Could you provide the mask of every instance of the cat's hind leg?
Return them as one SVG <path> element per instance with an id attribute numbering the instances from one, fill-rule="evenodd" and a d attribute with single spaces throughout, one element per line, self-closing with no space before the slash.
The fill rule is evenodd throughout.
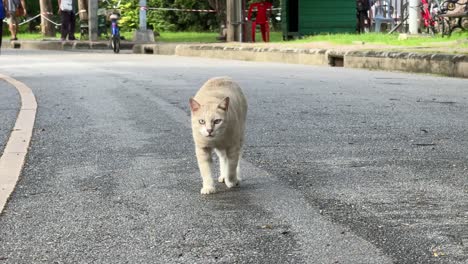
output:
<path id="1" fill-rule="evenodd" d="M 211 194 L 216 192 L 216 190 L 214 182 L 212 178 L 211 172 L 212 160 L 212 149 L 208 148 L 204 148 L 196 147 L 196 155 L 202 179 L 203 185 L 201 190 L 201 194 Z"/>

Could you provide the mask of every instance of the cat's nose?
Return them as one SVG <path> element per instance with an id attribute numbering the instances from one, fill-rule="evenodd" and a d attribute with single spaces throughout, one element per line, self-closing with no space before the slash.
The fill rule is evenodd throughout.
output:
<path id="1" fill-rule="evenodd" d="M 210 134 L 213 132 L 213 129 L 206 129 L 207 133 Z"/>

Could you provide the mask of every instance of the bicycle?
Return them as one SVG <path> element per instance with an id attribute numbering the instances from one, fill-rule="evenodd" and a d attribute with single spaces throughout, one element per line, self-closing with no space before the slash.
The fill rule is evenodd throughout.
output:
<path id="1" fill-rule="evenodd" d="M 421 13 L 424 23 L 425 27 L 429 30 L 432 35 L 439 34 L 443 37 L 444 36 L 450 36 L 453 30 L 450 24 L 450 19 L 444 16 L 447 11 L 447 3 L 449 2 L 451 3 L 459 1 L 457 0 L 452 0 L 440 2 L 441 1 L 436 0 L 429 4 L 427 0 L 422 0 L 423 5 L 422 6 L 422 13 Z"/>
<path id="2" fill-rule="evenodd" d="M 121 15 L 119 8 L 121 1 L 121 0 L 118 1 L 116 5 L 112 5 L 109 1 L 110 0 L 103 0 L 108 3 L 107 4 L 108 11 L 107 14 L 111 13 L 110 14 L 109 19 L 111 23 L 111 30 L 110 45 L 109 45 L 114 52 L 115 53 L 119 53 L 120 51 L 120 39 L 121 41 L 120 30 L 118 25 L 118 21 L 120 18 L 120 13 Z"/>
<path id="3" fill-rule="evenodd" d="M 468 30 L 468 1 L 454 0 L 444 0 L 440 5 L 438 12 L 438 16 L 443 20 L 444 34 L 449 36 L 454 32 L 458 30 L 465 31 L 463 30 Z"/>
<path id="4" fill-rule="evenodd" d="M 118 21 L 120 17 L 118 14 L 114 13 L 110 15 L 111 27 L 111 32 L 110 45 L 114 52 L 115 53 L 119 53 L 120 51 L 120 31 L 118 25 Z"/>
<path id="5" fill-rule="evenodd" d="M 429 33 L 432 35 L 436 34 L 436 27 L 435 29 L 436 22 L 433 18 L 431 11 L 431 6 L 427 0 L 421 0 L 421 17 L 424 23 L 424 27 L 427 28 L 428 33 Z"/>
<path id="6" fill-rule="evenodd" d="M 419 7 L 423 24 L 428 33 L 434 36 L 439 33 L 443 36 L 446 35 L 450 35 L 449 30 L 449 24 L 447 19 L 443 17 L 440 13 L 441 5 L 438 0 L 421 0 Z M 398 29 L 402 24 L 407 23 L 409 16 L 409 4 L 407 1 L 402 7 L 403 9 L 401 22 L 394 27 L 390 32 L 391 33 Z"/>

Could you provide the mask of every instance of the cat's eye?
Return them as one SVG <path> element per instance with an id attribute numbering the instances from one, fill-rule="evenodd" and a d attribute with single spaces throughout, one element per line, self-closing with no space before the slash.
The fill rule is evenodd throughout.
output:
<path id="1" fill-rule="evenodd" d="M 222 119 L 216 119 L 215 121 L 214 119 L 214 124 L 220 124 L 222 121 Z"/>
<path id="2" fill-rule="evenodd" d="M 204 123 L 205 125 L 205 120 L 201 119 L 200 118 L 199 123 L 203 125 Z"/>

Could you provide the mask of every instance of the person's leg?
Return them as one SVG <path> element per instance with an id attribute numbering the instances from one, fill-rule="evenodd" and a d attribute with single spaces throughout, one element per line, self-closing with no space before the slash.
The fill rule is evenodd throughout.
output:
<path id="1" fill-rule="evenodd" d="M 75 16 L 73 12 L 73 11 L 70 12 L 70 16 L 69 21 L 70 21 L 69 34 L 69 39 L 72 40 L 76 40 L 74 33 L 75 33 L 75 20 L 76 22 Z"/>
<path id="2" fill-rule="evenodd" d="M 1 26 L 0 24 L 0 51 L 1 49 L 2 43 L 3 29 L 3 21 Z"/>
<path id="3" fill-rule="evenodd" d="M 65 12 L 61 11 L 60 13 L 61 17 L 61 39 L 62 41 L 66 39 L 66 25 L 65 16 Z"/>
<path id="4" fill-rule="evenodd" d="M 67 22 L 66 33 L 69 41 L 70 40 L 72 39 L 71 36 L 71 30 L 70 32 L 71 26 L 71 17 L 73 12 L 71 11 L 67 11 L 67 19 L 66 17 Z"/>
<path id="5" fill-rule="evenodd" d="M 69 12 L 67 11 L 62 11 L 61 14 L 61 38 L 62 40 L 66 40 L 68 35 L 69 35 L 69 26 L 70 28 L 69 21 Z"/>
<path id="6" fill-rule="evenodd" d="M 17 35 L 18 21 L 17 16 L 16 18 L 14 14 L 11 14 L 9 20 L 9 28 L 11 35 L 11 40 L 17 40 Z"/>
<path id="7" fill-rule="evenodd" d="M 70 21 L 71 21 L 70 15 L 70 11 L 67 11 L 66 14 L 67 25 L 66 30 L 67 39 L 70 40 L 70 29 L 71 25 Z"/>

